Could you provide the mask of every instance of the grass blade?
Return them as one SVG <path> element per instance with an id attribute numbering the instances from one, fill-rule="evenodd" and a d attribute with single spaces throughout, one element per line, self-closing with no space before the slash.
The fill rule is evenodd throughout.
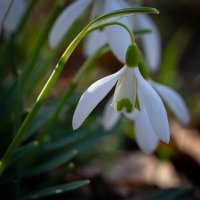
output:
<path id="1" fill-rule="evenodd" d="M 72 183 L 64 184 L 60 185 L 44 189 L 34 192 L 27 196 L 21 198 L 21 200 L 36 199 L 43 197 L 46 197 L 60 194 L 73 190 L 77 189 L 86 185 L 89 184 L 89 180 L 81 180 L 83 181 L 70 182 Z"/>
<path id="2" fill-rule="evenodd" d="M 34 167 L 24 172 L 21 176 L 22 178 L 38 175 L 40 174 L 56 168 L 66 163 L 72 159 L 75 155 L 77 155 L 78 152 L 75 150 L 74 150 L 70 152 L 66 154 L 66 153 L 61 154 L 60 156 L 53 159 L 49 161 L 44 163 L 39 166 Z"/>

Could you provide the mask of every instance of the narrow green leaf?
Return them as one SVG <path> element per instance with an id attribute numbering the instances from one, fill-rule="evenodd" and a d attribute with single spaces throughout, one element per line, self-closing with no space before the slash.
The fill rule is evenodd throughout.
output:
<path id="1" fill-rule="evenodd" d="M 44 189 L 34 192 L 27 196 L 20 198 L 21 200 L 36 199 L 43 197 L 46 197 L 60 194 L 73 190 L 77 189 L 86 185 L 90 183 L 90 181 L 88 180 L 81 180 L 83 181 L 70 182 L 72 183 L 64 184 L 60 185 Z"/>
<path id="2" fill-rule="evenodd" d="M 76 149 L 79 151 L 84 151 L 88 149 L 89 148 L 103 137 L 109 134 L 108 133 L 108 132 L 102 129 L 102 126 L 94 116 L 92 116 L 88 118 L 88 123 L 87 129 L 86 127 L 82 128 L 76 132 L 71 133 L 67 138 L 66 135 L 66 134 L 53 142 L 50 143 L 44 148 L 45 152 L 53 151 L 58 150 L 61 152 L 66 151 L 70 151 L 74 149 Z M 91 120 L 91 123 L 89 123 L 90 122 Z"/>
<path id="3" fill-rule="evenodd" d="M 58 167 L 68 162 L 78 153 L 77 150 L 74 150 L 68 153 L 66 153 L 66 152 L 55 158 L 49 161 L 44 163 L 39 166 L 35 166 L 35 167 L 28 170 L 23 173 L 22 172 L 21 178 L 22 178 L 38 175 L 40 174 L 56 168 L 57 167 Z"/>
<path id="4" fill-rule="evenodd" d="M 122 17 L 129 16 L 138 13 L 138 14 L 143 13 L 150 13 L 159 14 L 159 11 L 157 9 L 149 7 L 139 7 L 135 8 L 131 8 L 116 10 L 112 12 L 107 13 L 99 17 L 92 22 L 90 27 L 88 28 L 90 29 L 100 25 L 114 21 Z"/>
<path id="5" fill-rule="evenodd" d="M 63 167 L 57 174 L 52 177 L 48 178 L 48 180 L 43 183 L 45 184 L 41 184 L 43 185 L 39 187 L 45 186 L 49 186 L 54 184 L 58 182 L 64 178 L 68 173 L 72 171 L 73 168 L 74 170 L 74 163 L 69 163 L 69 164 Z"/>
<path id="6" fill-rule="evenodd" d="M 10 164 L 11 165 L 15 164 L 17 161 L 21 159 L 28 154 L 37 147 L 38 147 L 39 144 L 38 141 L 35 141 L 31 143 L 21 147 L 21 149 L 20 147 L 14 156 Z"/>
<path id="7" fill-rule="evenodd" d="M 71 132 L 67 138 L 66 135 L 66 134 L 62 137 L 58 139 L 53 141 L 45 146 L 44 149 L 45 152 L 54 151 L 58 149 L 63 147 L 67 147 L 74 144 L 75 143 L 79 142 L 80 141 L 81 143 L 82 139 L 84 139 L 86 134 L 88 133 L 89 135 L 89 133 L 88 129 L 85 129 L 81 130 L 75 133 L 76 132 Z"/>
<path id="8" fill-rule="evenodd" d="M 37 114 L 35 118 L 34 118 L 32 123 L 30 127 L 27 132 L 26 137 L 25 135 L 24 140 L 27 140 L 28 139 L 36 133 L 37 133 L 38 129 L 39 131 L 42 126 L 43 126 L 45 122 L 48 118 L 48 117 L 53 111 L 54 110 L 57 103 L 57 101 L 54 101 L 47 103 L 42 106 L 40 110 Z"/>

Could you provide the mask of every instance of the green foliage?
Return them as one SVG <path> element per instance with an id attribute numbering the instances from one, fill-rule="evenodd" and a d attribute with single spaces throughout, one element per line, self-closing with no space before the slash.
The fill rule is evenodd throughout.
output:
<path id="1" fill-rule="evenodd" d="M 42 189 L 32 193 L 31 194 L 21 198 L 23 200 L 33 199 L 37 199 L 42 197 L 46 197 L 60 194 L 73 190 L 74 190 L 81 187 L 86 185 L 90 183 L 89 182 L 88 180 L 86 180 L 82 181 L 72 182 L 68 184 L 64 184 L 48 188 Z"/>
<path id="2" fill-rule="evenodd" d="M 55 50 L 50 50 L 47 43 L 47 39 L 54 22 L 61 11 L 64 7 L 64 0 L 58 0 L 53 3 L 52 9 L 43 27 L 39 28 L 29 22 L 32 12 L 39 1 L 32 0 L 17 31 L 12 36 L 7 38 L 4 34 L 1 34 L 0 43 L 0 76 L 1 80 L 0 91 L 0 159 L 0 199 L 38 199 L 64 193 L 69 191 L 74 190 L 89 184 L 89 180 L 81 180 L 65 183 L 65 179 L 76 167 L 76 160 L 89 152 L 95 143 L 99 142 L 99 140 L 109 134 L 103 129 L 97 116 L 90 116 L 81 128 L 77 131 L 73 131 L 71 125 L 71 121 L 74 109 L 78 99 L 74 92 L 80 81 L 85 78 L 85 74 L 94 66 L 98 59 L 109 51 L 108 46 L 104 46 L 88 58 L 74 77 L 64 91 L 54 94 L 47 100 L 46 100 L 66 63 L 76 47 L 87 34 L 98 28 L 114 24 L 113 21 L 123 16 L 128 16 L 137 13 L 153 13 L 158 14 L 157 10 L 153 8 L 143 7 L 121 10 L 112 12 L 99 17 L 84 28 L 85 22 L 84 17 L 75 22 Z M 160 74 L 160 78 L 165 82 L 166 76 L 167 65 L 172 66 L 171 71 L 175 69 L 176 60 L 179 55 L 175 54 L 175 58 L 164 66 Z M 66 44 L 69 45 L 67 49 L 62 56 L 52 74 L 44 87 L 43 86 L 50 72 L 56 58 L 66 48 Z M 138 64 L 138 50 L 136 47 L 130 51 L 137 59 L 130 63 L 130 66 Z M 150 29 L 136 30 L 135 35 L 150 33 Z M 132 105 L 125 101 L 120 103 L 119 107 L 125 106 L 129 112 Z M 167 50 L 166 57 L 171 56 L 168 52 L 175 48 L 169 45 L 169 50 Z M 68 72 L 70 79 L 73 74 L 73 65 Z M 134 107 L 140 108 L 138 97 Z M 185 38 L 186 43 L 188 40 L 188 35 L 181 32 Z M 38 94 L 40 90 L 42 91 L 39 96 L 35 98 Z M 38 38 L 33 42 L 32 38 Z M 143 63 L 139 63 L 142 69 Z M 170 194 L 176 196 L 176 192 Z M 130 53 L 127 58 L 130 60 Z M 34 32 L 30 31 L 36 28 Z M 180 47 L 180 42 L 179 45 L 175 50 Z"/>

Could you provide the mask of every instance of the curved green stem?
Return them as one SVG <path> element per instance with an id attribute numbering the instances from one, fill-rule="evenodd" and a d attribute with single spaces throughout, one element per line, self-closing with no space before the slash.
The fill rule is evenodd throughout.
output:
<path id="1" fill-rule="evenodd" d="M 126 25 L 119 22 L 107 22 L 109 23 L 102 24 L 98 26 L 96 26 L 88 31 L 87 33 L 93 32 L 94 31 L 98 29 L 101 29 L 107 26 L 111 26 L 116 25 L 120 26 L 126 30 L 128 32 L 131 39 L 131 43 L 134 44 L 134 36 L 130 28 L 126 26 Z"/>

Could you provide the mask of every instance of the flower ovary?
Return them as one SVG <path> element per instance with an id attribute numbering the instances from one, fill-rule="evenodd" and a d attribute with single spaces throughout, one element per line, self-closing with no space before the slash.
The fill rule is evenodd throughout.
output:
<path id="1" fill-rule="evenodd" d="M 126 52 L 126 63 L 127 67 L 134 67 L 138 66 L 138 64 L 140 60 L 140 54 L 136 43 L 132 44 L 130 44 Z"/>

